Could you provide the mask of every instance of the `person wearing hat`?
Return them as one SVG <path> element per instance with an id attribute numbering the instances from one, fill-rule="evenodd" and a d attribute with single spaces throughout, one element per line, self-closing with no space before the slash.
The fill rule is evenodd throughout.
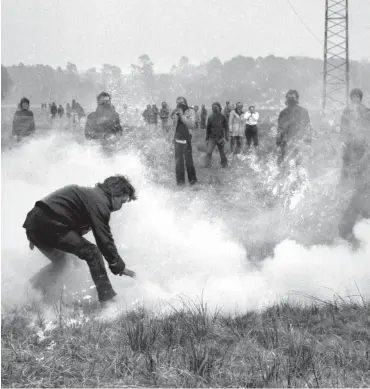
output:
<path id="1" fill-rule="evenodd" d="M 35 133 L 35 125 L 33 112 L 29 110 L 30 103 L 29 99 L 23 97 L 20 102 L 18 110 L 14 113 L 13 122 L 12 134 L 16 137 L 17 141 L 19 141 L 23 138 L 31 135 Z"/>
<path id="2" fill-rule="evenodd" d="M 206 159 L 205 163 L 206 167 L 210 167 L 211 165 L 212 154 L 215 147 L 217 146 L 220 154 L 221 162 L 221 166 L 224 168 L 228 166 L 228 162 L 227 158 L 225 154 L 225 145 L 229 138 L 229 128 L 227 118 L 222 113 L 222 108 L 219 102 L 212 103 L 212 113 L 209 117 L 207 122 L 206 137 L 207 146 Z"/>
<path id="3" fill-rule="evenodd" d="M 109 224 L 111 213 L 120 210 L 124 203 L 136 200 L 135 189 L 127 178 L 121 175 L 110 176 L 94 187 L 83 187 L 76 185 L 70 185 L 59 189 L 40 200 L 36 202 L 34 208 L 29 212 L 23 225 L 25 229 L 30 249 L 37 248 L 52 262 L 32 278 L 33 287 L 40 290 L 47 279 L 55 282 L 62 272 L 67 260 L 67 253 L 73 254 L 79 258 L 86 261 L 97 290 L 99 301 L 104 302 L 112 299 L 116 294 L 112 287 L 105 268 L 103 257 L 105 258 L 113 275 L 123 275 L 135 277 L 135 273 L 127 268 L 118 251 L 113 238 Z M 91 230 L 96 241 L 96 246 L 82 236 Z"/>

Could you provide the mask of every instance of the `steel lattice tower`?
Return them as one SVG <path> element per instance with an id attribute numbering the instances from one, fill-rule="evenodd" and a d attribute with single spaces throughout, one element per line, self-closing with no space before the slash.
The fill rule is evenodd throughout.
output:
<path id="1" fill-rule="evenodd" d="M 324 62 L 323 93 L 323 111 L 325 112 L 327 108 L 338 109 L 346 105 L 348 101 L 349 91 L 349 63 L 348 40 L 348 0 L 326 0 L 325 27 Z"/>

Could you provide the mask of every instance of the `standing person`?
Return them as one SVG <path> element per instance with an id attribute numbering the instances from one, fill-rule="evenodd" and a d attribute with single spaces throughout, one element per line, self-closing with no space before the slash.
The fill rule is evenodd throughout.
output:
<path id="1" fill-rule="evenodd" d="M 72 100 L 71 111 L 71 115 L 73 124 L 74 126 L 76 122 L 76 118 L 78 114 L 78 109 L 77 104 L 75 99 Z"/>
<path id="2" fill-rule="evenodd" d="M 67 102 L 66 109 L 66 115 L 68 119 L 69 120 L 71 116 L 72 110 L 71 105 L 68 103 Z"/>
<path id="3" fill-rule="evenodd" d="M 202 129 L 206 129 L 207 119 L 207 109 L 206 109 L 204 104 L 202 104 L 202 107 L 200 117 L 201 115 L 200 128 Z"/>
<path id="4" fill-rule="evenodd" d="M 152 125 L 153 123 L 156 127 L 158 124 L 158 119 L 159 111 L 155 103 L 154 105 L 153 103 L 152 108 Z"/>
<path id="5" fill-rule="evenodd" d="M 151 105 L 148 104 L 142 115 L 146 124 L 151 124 L 152 112 L 152 110 Z"/>
<path id="6" fill-rule="evenodd" d="M 105 92 L 101 92 L 97 97 L 97 106 L 96 110 L 88 115 L 85 127 L 85 135 L 86 139 L 91 140 L 104 140 L 113 135 L 122 135 L 123 131 L 120 123 L 120 119 L 118 114 L 112 106 L 111 101 L 111 97 L 109 93 Z"/>
<path id="7" fill-rule="evenodd" d="M 242 140 L 244 133 L 245 121 L 243 109 L 243 102 L 236 102 L 236 108 L 230 112 L 229 120 L 230 142 L 230 147 L 231 151 L 235 154 L 239 154 L 241 150 L 242 146 Z"/>
<path id="8" fill-rule="evenodd" d="M 200 123 L 201 119 L 200 115 L 199 108 L 198 106 L 194 106 L 195 116 L 195 129 L 197 129 L 197 131 L 200 127 Z"/>
<path id="9" fill-rule="evenodd" d="M 246 121 L 245 133 L 247 146 L 247 147 L 249 151 L 252 141 L 255 148 L 257 148 L 259 144 L 258 133 L 258 126 L 257 126 L 259 119 L 259 113 L 255 111 L 255 106 L 251 105 L 253 106 L 250 106 L 248 112 L 246 112 L 244 116 Z"/>
<path id="10" fill-rule="evenodd" d="M 169 131 L 168 124 L 170 113 L 170 111 L 167 103 L 166 102 L 162 102 L 162 106 L 159 113 L 159 116 L 161 120 L 162 125 L 162 129 L 163 129 L 167 132 Z"/>
<path id="11" fill-rule="evenodd" d="M 349 202 L 343 214 L 339 224 L 339 235 L 344 239 L 354 241 L 352 230 L 358 219 L 370 217 L 370 145 L 370 109 L 363 104 L 362 105 L 363 93 L 360 89 L 356 88 L 350 92 L 350 105 L 343 112 L 341 119 L 341 134 L 343 146 L 341 178 L 342 191 L 350 193 Z"/>
<path id="12" fill-rule="evenodd" d="M 196 173 L 193 160 L 191 138 L 192 140 L 191 130 L 193 130 L 195 126 L 195 111 L 189 107 L 187 101 L 184 97 L 178 97 L 176 100 L 176 108 L 171 115 L 173 122 L 173 127 L 175 134 L 174 140 L 175 144 L 176 177 L 176 181 L 179 186 L 185 184 L 185 163 L 188 177 L 188 181 L 193 186 L 197 181 Z"/>
<path id="13" fill-rule="evenodd" d="M 278 162 L 280 164 L 285 161 L 288 155 L 295 160 L 296 164 L 300 164 L 302 161 L 302 150 L 304 149 L 304 145 L 310 145 L 312 140 L 311 125 L 308 110 L 298 105 L 299 101 L 299 93 L 295 90 L 289 90 L 286 96 L 286 103 L 287 107 L 280 112 L 278 119 L 278 124 L 276 144 L 280 151 Z"/>
<path id="14" fill-rule="evenodd" d="M 109 224 L 111 212 L 120 210 L 123 204 L 130 201 L 136 200 L 135 189 L 126 177 L 119 175 L 109 177 L 94 187 L 83 187 L 76 185 L 70 185 L 53 192 L 43 199 L 36 202 L 34 208 L 29 212 L 23 225 L 31 248 L 37 247 L 52 263 L 40 271 L 33 279 L 35 288 L 39 287 L 46 275 L 55 279 L 61 274 L 67 258 L 66 253 L 70 253 L 86 261 L 97 290 L 99 301 L 104 302 L 112 299 L 116 294 L 112 287 L 104 265 L 103 256 L 109 264 L 109 268 L 114 275 L 123 275 L 134 277 L 135 273 L 127 269 L 124 262 L 118 253 Z M 97 246 L 83 237 L 89 230 L 93 232 Z"/>
<path id="15" fill-rule="evenodd" d="M 227 167 L 228 163 L 224 148 L 229 136 L 229 131 L 228 122 L 225 116 L 221 113 L 222 109 L 220 103 L 216 102 L 212 104 L 212 113 L 208 119 L 207 124 L 206 143 L 207 141 L 206 167 L 211 167 L 211 160 L 213 151 L 217 144 L 220 155 L 221 161 L 221 165 L 223 168 Z"/>
<path id="16" fill-rule="evenodd" d="M 58 114 L 60 118 L 62 118 L 64 114 L 64 109 L 62 105 L 60 104 L 58 108 Z"/>
<path id="17" fill-rule="evenodd" d="M 12 131 L 12 135 L 15 136 L 18 142 L 23 138 L 35 134 L 35 125 L 33 112 L 29 110 L 30 104 L 30 100 L 24 97 L 20 100 L 19 107 L 20 107 L 15 113 L 13 119 Z"/>
<path id="18" fill-rule="evenodd" d="M 57 107 L 55 103 L 56 102 L 53 102 L 50 109 L 50 113 L 53 120 L 54 119 L 58 111 Z"/>
<path id="19" fill-rule="evenodd" d="M 231 106 L 229 101 L 226 101 L 226 104 L 224 108 L 223 113 L 228 121 L 229 123 L 229 120 L 230 114 L 233 109 L 232 106 Z"/>
<path id="20" fill-rule="evenodd" d="M 356 88 L 350 92 L 350 105 L 344 109 L 341 119 L 341 135 L 343 147 L 341 179 L 344 180 L 351 178 L 355 179 L 357 175 L 358 165 L 366 153 L 369 153 L 370 111 L 362 102 L 363 97 L 363 93 L 360 89 Z"/>

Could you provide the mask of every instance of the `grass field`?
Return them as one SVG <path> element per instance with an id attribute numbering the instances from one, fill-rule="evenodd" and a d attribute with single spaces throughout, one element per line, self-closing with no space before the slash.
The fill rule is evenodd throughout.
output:
<path id="1" fill-rule="evenodd" d="M 208 310 L 205 303 L 184 302 L 183 307 L 166 314 L 156 315 L 143 309 L 138 309 L 107 320 L 94 313 L 83 312 L 83 307 L 72 310 L 59 305 L 46 316 L 39 306 L 27 306 L 15 309 L 2 318 L 2 387 L 127 387 L 143 386 L 150 387 L 370 387 L 370 305 L 366 302 L 360 304 L 338 300 L 332 303 L 313 301 L 311 305 L 303 307 L 292 303 L 283 303 L 268 308 L 261 312 L 246 312 L 242 314 L 226 315 L 221 312 Z"/>
<path id="2" fill-rule="evenodd" d="M 156 310 L 142 307 L 131 309 L 114 305 L 103 309 L 92 303 L 67 304 L 63 296 L 51 306 L 30 299 L 18 306 L 2 307 L 2 387 L 9 387 L 249 387 L 370 387 L 370 304 L 366 295 L 362 299 L 360 290 L 358 296 L 344 297 L 334 294 L 332 301 L 323 301 L 307 296 L 306 304 L 290 299 L 259 310 L 230 313 L 222 308 L 211 311 L 206 301 L 184 299 L 171 306 L 167 302 Z M 278 219 L 279 213 L 269 213 L 267 222 L 261 218 L 260 211 L 269 207 L 270 195 L 265 188 L 269 181 L 268 163 L 254 164 L 249 160 L 242 161 L 230 158 L 230 169 L 220 170 L 218 152 L 214 156 L 213 168 L 209 170 L 201 168 L 204 155 L 204 132 L 198 132 L 194 137 L 194 158 L 201 187 L 198 193 L 209 206 L 209 214 L 224 219 L 234 236 L 252 252 L 252 242 L 257 252 L 260 244 L 275 243 L 288 238 L 295 239 L 305 245 L 331 242 L 337 235 L 338 203 L 331 197 L 330 188 L 334 187 L 340 166 L 340 155 L 337 135 L 324 128 L 315 133 L 313 161 L 311 167 L 314 185 L 310 199 L 295 210 L 283 224 Z M 147 133 L 143 129 L 127 133 L 125 142 L 138 144 L 148 168 L 147 175 L 152 181 L 169 188 L 173 185 L 173 152 L 170 144 L 157 139 L 159 132 Z M 2 118 L 2 138 L 3 152 L 13 145 L 10 134 L 12 111 L 5 109 Z M 42 136 L 52 129 L 46 114 L 36 111 L 36 125 Z M 265 156 L 273 151 L 273 136 L 266 132 L 261 137 Z M 257 258 L 265 258 L 266 254 L 260 252 Z M 63 131 L 64 122 L 58 129 Z"/>

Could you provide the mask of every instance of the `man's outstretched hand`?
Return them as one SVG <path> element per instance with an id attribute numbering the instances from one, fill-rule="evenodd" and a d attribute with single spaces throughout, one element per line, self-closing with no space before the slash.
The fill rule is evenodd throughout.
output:
<path id="1" fill-rule="evenodd" d="M 129 277 L 134 278 L 136 277 L 136 273 L 135 272 L 130 270 L 126 268 L 120 273 L 120 276 L 124 275 Z"/>
<path id="2" fill-rule="evenodd" d="M 122 259 L 119 259 L 116 263 L 108 265 L 112 273 L 115 275 L 121 274 L 125 269 L 125 264 Z"/>

